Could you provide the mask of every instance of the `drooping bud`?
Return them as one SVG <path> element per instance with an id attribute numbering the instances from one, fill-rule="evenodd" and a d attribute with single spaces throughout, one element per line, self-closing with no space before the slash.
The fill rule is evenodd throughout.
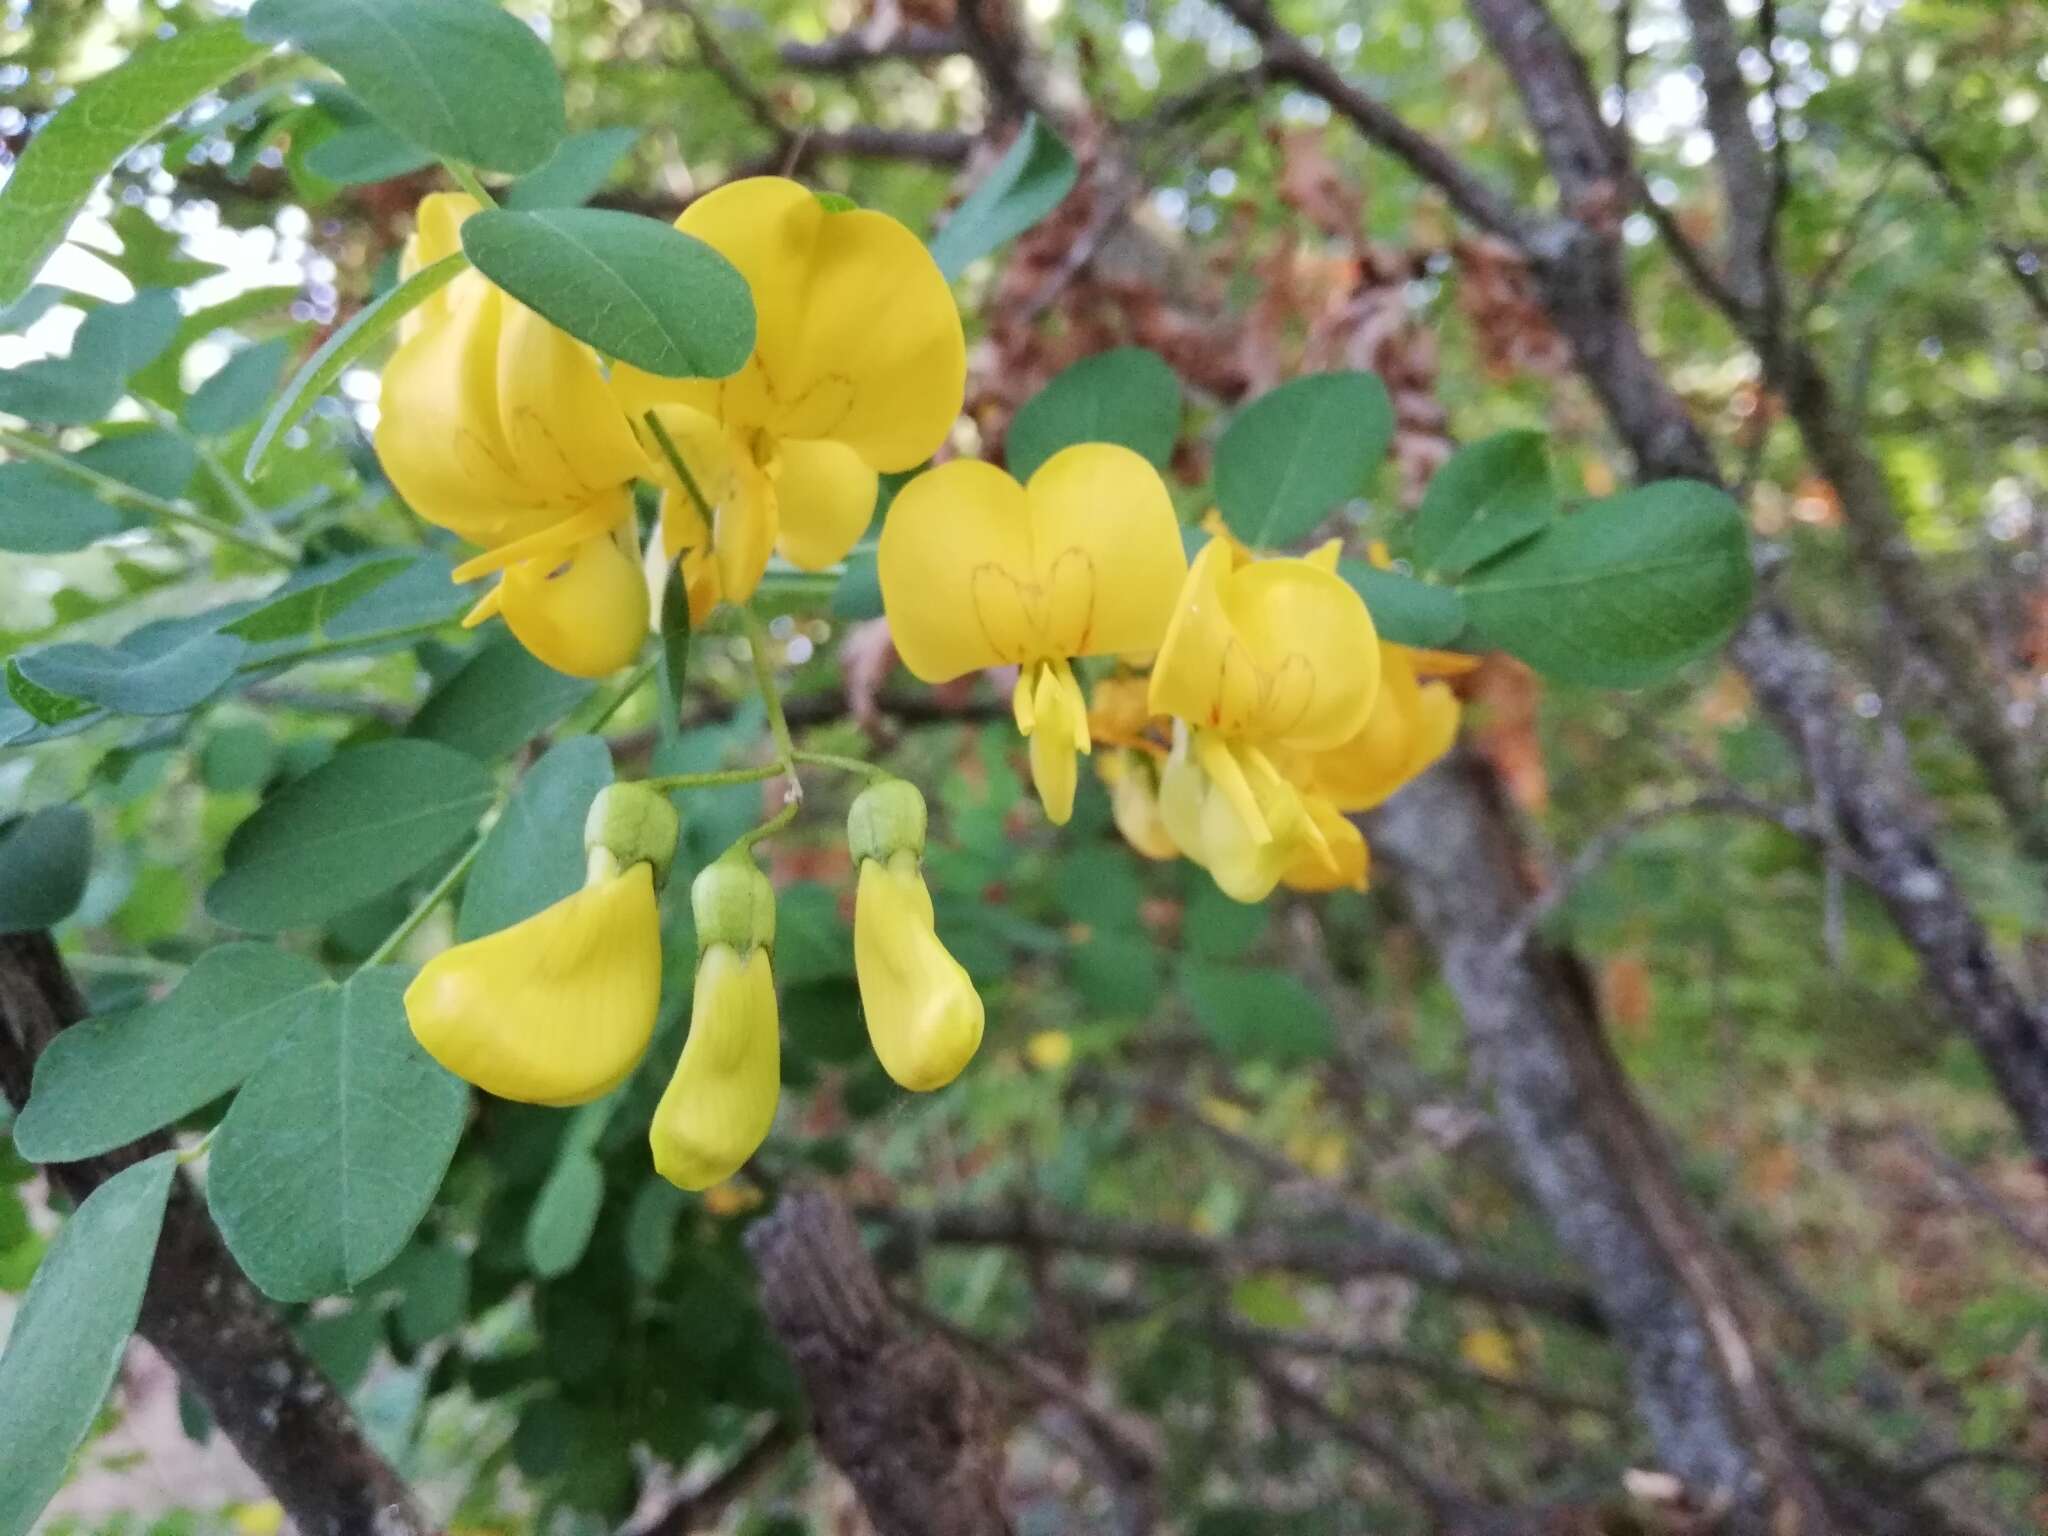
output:
<path id="1" fill-rule="evenodd" d="M 977 1050 L 984 1032 L 984 1007 L 970 976 L 936 936 L 933 903 L 912 849 L 900 848 L 885 857 L 863 857 L 859 864 L 854 936 L 857 979 L 872 1046 L 891 1079 L 910 1091 L 931 1091 L 952 1082 Z"/>
<path id="2" fill-rule="evenodd" d="M 445 950 L 426 965 L 407 989 L 403 1001 L 413 1033 L 427 1052 L 453 1074 L 501 1098 L 556 1107 L 585 1103 L 613 1090 L 636 1066 L 653 1032 L 660 988 L 661 938 L 651 870 L 638 864 L 623 871 L 597 872 L 585 888 L 503 931 Z"/>
<path id="3" fill-rule="evenodd" d="M 921 859 L 928 830 L 926 800 L 913 783 L 893 778 L 870 786 L 857 796 L 849 809 L 847 827 L 848 845 L 856 864 L 869 858 L 887 861 L 896 853 L 904 850 Z"/>
<path id="4" fill-rule="evenodd" d="M 775 897 L 772 885 L 748 856 L 742 853 L 725 855 L 702 870 L 692 883 L 691 901 L 700 957 L 715 945 L 724 945 L 744 955 L 757 948 L 772 950 L 775 934 Z"/>
<path id="5" fill-rule="evenodd" d="M 721 1182 L 738 1170 L 761 1144 L 773 1122 L 779 1096 L 779 1016 L 770 959 L 775 930 L 774 891 L 766 878 L 743 852 L 717 860 L 698 874 L 690 891 L 699 949 L 689 1034 L 675 1072 L 655 1111 L 649 1139 L 657 1172 L 684 1189 L 703 1190 Z"/>
<path id="6" fill-rule="evenodd" d="M 614 870 L 623 871 L 640 862 L 650 865 L 656 890 L 665 887 L 681 829 L 680 815 L 667 796 L 640 783 L 626 782 L 606 786 L 594 797 L 584 825 L 584 845 L 588 854 L 606 853 Z"/>

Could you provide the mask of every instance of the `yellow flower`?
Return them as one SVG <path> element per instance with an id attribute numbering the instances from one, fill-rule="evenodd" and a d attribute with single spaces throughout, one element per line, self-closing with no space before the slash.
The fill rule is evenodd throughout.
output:
<path id="1" fill-rule="evenodd" d="M 1421 669 L 1449 661 L 1440 654 L 1389 644 L 1382 646 L 1381 688 L 1373 712 L 1357 735 L 1337 748 L 1307 756 L 1299 766 L 1297 777 L 1345 811 L 1363 811 L 1378 805 L 1444 755 L 1455 740 L 1461 712 L 1458 698 L 1443 681 L 1422 681 Z"/>
<path id="2" fill-rule="evenodd" d="M 1172 860 L 1181 854 L 1165 821 L 1160 802 L 1161 769 L 1158 761 L 1148 749 L 1114 748 L 1096 757 L 1097 774 L 1109 789 L 1114 823 L 1128 844 L 1141 855 L 1152 860 Z"/>
<path id="3" fill-rule="evenodd" d="M 659 454 L 653 476 L 665 486 L 661 536 L 668 557 L 680 555 L 698 618 L 721 598 L 738 603 L 752 594 L 773 549 L 803 569 L 820 569 L 842 559 L 872 519 L 879 472 L 909 470 L 941 446 L 961 409 L 965 376 L 964 336 L 950 289 L 921 241 L 901 223 L 881 213 L 858 209 L 832 212 L 803 185 L 764 176 L 731 183 L 691 203 L 675 226 L 720 251 L 748 280 L 756 312 L 756 349 L 739 372 L 723 380 L 674 380 L 619 366 L 612 377 L 617 397 L 635 423 L 655 408 L 713 513 L 710 527 Z"/>
<path id="4" fill-rule="evenodd" d="M 1119 672 L 1098 680 L 1091 692 L 1088 717 L 1091 736 L 1097 742 L 1122 746 L 1135 746 L 1149 740 L 1148 729 L 1156 718 L 1149 705 L 1147 679 L 1137 673 Z"/>
<path id="5" fill-rule="evenodd" d="M 505 579 L 463 621 L 472 626 L 501 611 L 523 644 L 551 666 L 581 676 L 600 676 L 632 661 L 647 632 L 646 600 L 633 551 L 631 482 L 649 471 L 636 435 L 608 389 L 596 354 L 470 269 L 407 317 L 400 346 L 384 368 L 376 442 L 377 456 L 401 495 L 420 516 L 489 551 L 455 570 L 458 582 L 501 571 Z M 459 226 L 477 207 L 465 195 L 435 194 L 424 199 L 402 265 L 412 271 L 459 249 Z"/>
<path id="6" fill-rule="evenodd" d="M 1289 781 L 1284 770 L 1304 755 L 1340 746 L 1363 728 L 1373 710 L 1380 683 L 1380 646 L 1364 601 L 1335 572 L 1337 545 L 1329 543 L 1310 557 L 1257 560 L 1226 534 L 1213 538 L 1194 562 L 1154 667 L 1148 697 L 1152 710 L 1177 716 L 1175 743 L 1161 778 L 1160 807 L 1167 832 L 1185 854 L 1208 869 L 1223 891 L 1239 901 L 1260 901 L 1283 879 L 1303 890 L 1362 886 L 1367 865 L 1362 838 L 1323 796 Z"/>
<path id="7" fill-rule="evenodd" d="M 1209 871 L 1224 894 L 1246 903 L 1263 900 L 1288 873 L 1316 868 L 1340 883 L 1343 870 L 1307 797 L 1280 774 L 1263 750 L 1208 731 L 1191 731 L 1181 723 L 1161 778 L 1159 807 L 1168 835 L 1182 852 Z"/>
<path id="8" fill-rule="evenodd" d="M 1071 817 L 1076 754 L 1093 749 L 1087 711 L 1069 662 L 1073 657 L 1153 650 L 1165 632 L 1187 567 L 1170 498 L 1155 469 L 1137 453 L 1113 444 L 1081 444 L 1052 455 L 1022 487 L 999 468 L 973 461 L 954 461 L 919 476 L 897 494 L 877 550 L 880 585 L 898 653 L 914 675 L 933 684 L 1004 663 L 1020 667 L 1012 704 L 1020 730 L 1031 739 L 1033 780 L 1050 819 L 1061 824 Z"/>
<path id="9" fill-rule="evenodd" d="M 699 951 L 689 1032 L 677 1068 L 656 1109 L 649 1133 L 656 1171 L 683 1189 L 705 1190 L 732 1176 L 763 1142 L 774 1119 L 779 1093 L 779 1017 L 770 959 L 774 935 L 774 894 L 767 880 L 747 858 L 728 856 L 703 869 L 691 887 Z"/>
<path id="10" fill-rule="evenodd" d="M 404 1003 L 415 1038 L 448 1071 L 501 1098 L 553 1106 L 581 1104 L 610 1092 L 633 1070 L 651 1037 L 660 987 L 660 936 L 652 867 L 640 862 L 618 874 L 617 862 L 601 851 L 592 857 L 593 877 L 584 889 L 508 929 L 443 951 L 424 967 L 405 992 Z"/>
<path id="11" fill-rule="evenodd" d="M 276 1536 L 283 1526 L 284 1514 L 281 1504 L 274 1500 L 263 1500 L 256 1502 L 238 1504 L 231 1507 L 230 1516 L 232 1526 L 239 1536 Z"/>
<path id="12" fill-rule="evenodd" d="M 952 1082 L 978 1049 L 984 1030 L 984 1008 L 970 977 L 936 937 L 933 903 L 913 854 L 901 851 L 887 860 L 865 859 L 861 863 L 856 896 L 855 959 L 862 1003 L 875 1053 L 892 1079 L 909 1091 L 930 1091 Z"/>
<path id="13" fill-rule="evenodd" d="M 722 1182 L 704 1191 L 703 1205 L 706 1211 L 714 1217 L 727 1217 L 743 1214 L 762 1205 L 765 1198 L 762 1191 L 755 1185 L 743 1179 L 735 1179 Z"/>
<path id="14" fill-rule="evenodd" d="M 1289 888 L 1305 892 L 1326 892 L 1341 889 L 1366 890 L 1369 882 L 1370 856 L 1362 831 L 1334 804 L 1321 794 L 1306 791 L 1301 795 L 1304 807 L 1321 841 L 1307 840 L 1280 877 Z"/>
<path id="15" fill-rule="evenodd" d="M 977 1050 L 984 1032 L 984 1007 L 969 975 L 936 936 L 933 902 L 919 869 L 925 837 L 926 814 L 922 794 L 906 781 L 892 780 L 871 787 L 857 797 L 848 815 L 849 846 L 859 865 L 854 930 L 856 972 L 871 1043 L 891 1079 L 910 1091 L 931 1091 L 953 1081 Z"/>
<path id="16" fill-rule="evenodd" d="M 1059 1030 L 1047 1030 L 1035 1033 L 1028 1038 L 1024 1047 L 1024 1055 L 1031 1066 L 1042 1071 L 1057 1071 L 1068 1065 L 1074 1056 L 1072 1037 L 1067 1032 Z"/>
<path id="17" fill-rule="evenodd" d="M 1154 713 L 1175 715 L 1199 730 L 1273 747 L 1312 751 L 1336 747 L 1355 735 L 1370 716 L 1379 687 L 1379 642 L 1364 601 L 1334 570 L 1337 548 L 1332 543 L 1309 558 L 1252 559 L 1228 538 L 1213 538 L 1191 568 L 1151 674 L 1149 701 Z"/>

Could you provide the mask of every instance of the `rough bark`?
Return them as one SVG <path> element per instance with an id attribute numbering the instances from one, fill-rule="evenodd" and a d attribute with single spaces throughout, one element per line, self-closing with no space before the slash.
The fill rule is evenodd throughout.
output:
<path id="1" fill-rule="evenodd" d="M 1828 654 L 1806 636 L 1788 611 L 1765 594 L 1755 605 L 1728 648 L 1767 716 L 1798 752 L 1827 828 L 1858 860 L 1863 875 L 1920 961 L 1927 982 L 1951 1021 L 1973 1039 L 2036 1155 L 2048 1160 L 2048 1019 L 2024 997 L 1931 839 L 1921 807 L 1882 775 L 1842 702 L 1843 684 Z M 1470 5 L 1521 91 L 1569 210 L 1582 210 L 1545 228 L 1528 246 L 1550 319 L 1574 347 L 1575 363 L 1646 478 L 1682 476 L 1723 483 L 1709 443 L 1648 353 L 1636 328 L 1612 221 L 1583 212 L 1608 205 L 1623 173 L 1576 52 L 1541 0 L 1470 0 Z"/>
<path id="2" fill-rule="evenodd" d="M 1527 1184 L 1562 1242 L 1589 1274 L 1603 1314 L 1626 1355 L 1635 1400 L 1665 1464 L 1704 1508 L 1727 1507 L 1739 1529 L 1766 1531 L 1789 1498 L 1812 1534 L 1829 1526 L 1776 1386 L 1750 1342 L 1755 1334 L 1713 1240 L 1677 1181 L 1662 1143 L 1631 1093 L 1606 1041 L 1584 975 L 1572 957 L 1515 940 L 1532 899 L 1511 818 L 1492 773 L 1460 756 L 1411 785 L 1371 822 L 1373 844 L 1395 868 L 1462 1008 L 1478 1068 L 1495 1092 L 1500 1121 Z"/>
<path id="3" fill-rule="evenodd" d="M 1542 1312 L 1581 1326 L 1599 1326 L 1598 1305 L 1573 1282 L 1487 1262 L 1436 1238 L 1353 1212 L 1334 1213 L 1327 1231 L 1254 1227 L 1223 1240 L 1173 1226 L 1103 1221 L 1073 1212 L 1035 1211 L 1025 1206 L 981 1207 L 952 1206 L 913 1211 L 895 1207 L 863 1208 L 861 1216 L 886 1223 L 920 1241 L 956 1244 L 982 1244 L 1141 1259 L 1150 1263 L 1187 1266 L 1283 1269 L 1335 1279 L 1394 1273 L 1453 1292 Z"/>
<path id="4" fill-rule="evenodd" d="M 138 1322 L 138 1332 L 168 1359 L 304 1536 L 425 1536 L 433 1529 L 398 1476 L 366 1439 L 350 1408 L 301 1346 L 277 1312 L 236 1267 L 196 1192 L 182 1178 L 174 1185 Z M 85 1017 L 85 1005 L 47 932 L 0 935 L 0 1091 L 18 1108 L 26 1099 L 36 1058 L 58 1032 Z M 167 1147 L 168 1139 L 156 1135 L 99 1158 L 49 1167 L 49 1175 L 71 1198 L 79 1201 L 120 1170 Z"/>
<path id="5" fill-rule="evenodd" d="M 2040 767 L 2030 743 L 2007 718 L 2003 686 L 1963 605 L 1941 592 L 1909 540 L 1888 478 L 1813 348 L 1784 321 L 1774 213 L 1783 191 L 1751 124 L 1751 90 L 1739 66 L 1740 43 L 1725 0 L 1684 0 L 1728 213 L 1726 282 L 1706 291 L 1756 350 L 1767 381 L 1778 391 L 1814 465 L 1837 491 L 1851 558 L 1876 588 L 1889 624 L 1943 682 L 1935 701 L 1948 726 L 1978 764 L 1987 787 L 2031 857 L 2048 857 L 2048 815 L 2044 815 Z"/>
<path id="6" fill-rule="evenodd" d="M 979 1383 L 948 1343 L 908 1327 L 891 1306 L 845 1206 L 824 1191 L 809 1190 L 790 1193 L 748 1233 L 747 1246 L 760 1277 L 763 1306 L 804 1381 L 820 1449 L 850 1480 L 879 1536 L 1013 1536 L 1000 1499 L 1003 1459 L 1001 1428 Z"/>

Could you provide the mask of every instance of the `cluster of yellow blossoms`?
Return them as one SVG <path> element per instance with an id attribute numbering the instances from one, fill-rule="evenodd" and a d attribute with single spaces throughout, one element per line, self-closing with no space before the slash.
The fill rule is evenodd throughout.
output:
<path id="1" fill-rule="evenodd" d="M 958 460 L 920 475 L 896 497 L 877 551 L 881 588 L 898 652 L 912 673 L 934 684 L 1004 664 L 1018 667 L 1012 702 L 1042 804 L 1055 824 L 1071 817 L 1078 756 L 1100 742 L 1117 825 L 1134 848 L 1155 860 L 1184 856 L 1203 866 L 1232 898 L 1255 903 L 1282 883 L 1306 892 L 1365 887 L 1369 856 L 1351 814 L 1372 808 L 1444 754 L 1455 735 L 1460 707 L 1449 687 L 1422 674 L 1461 669 L 1464 660 L 1380 642 L 1363 599 L 1337 573 L 1337 541 L 1304 558 L 1258 558 L 1211 518 L 1208 542 L 1190 567 L 1167 488 L 1147 460 L 1121 446 L 1082 443 L 1053 454 L 1024 485 L 989 464 Z M 1087 703 L 1071 662 L 1094 655 L 1121 659 Z"/>
<path id="2" fill-rule="evenodd" d="M 919 240 L 886 215 L 827 204 L 793 181 L 757 177 L 695 201 L 676 224 L 721 252 L 748 281 L 756 310 L 756 348 L 740 371 L 724 380 L 663 379 L 600 357 L 470 270 L 408 316 L 385 374 L 376 449 L 396 488 L 420 515 L 484 549 L 455 578 L 499 577 L 464 623 L 499 615 L 536 657 L 574 676 L 603 676 L 636 660 L 648 635 L 651 599 L 678 562 L 694 624 L 753 595 L 774 556 L 809 571 L 841 562 L 869 526 L 881 473 L 914 469 L 943 445 L 959 414 L 966 382 L 963 331 L 948 286 Z M 1012 702 L 1042 806 L 1056 824 L 1072 815 L 1079 755 L 1095 751 L 1122 834 L 1148 858 L 1189 857 L 1236 899 L 1365 885 L 1368 853 L 1350 814 L 1378 803 L 1448 749 L 1458 723 L 1457 699 L 1430 676 L 1456 661 L 1380 642 L 1363 599 L 1337 574 L 1335 542 L 1304 558 L 1259 558 L 1217 525 L 1191 566 L 1169 490 L 1150 463 L 1124 446 L 1085 442 L 1053 454 L 1024 485 L 991 464 L 959 459 L 918 474 L 894 498 L 876 551 L 884 604 L 901 660 L 928 683 L 1015 666 Z M 405 997 L 415 1035 L 444 1066 L 488 1092 L 525 1102 L 569 1106 L 608 1094 L 632 1072 L 651 1042 L 660 987 L 659 896 L 677 840 L 677 813 L 656 785 L 619 784 L 598 797 L 585 832 L 590 865 L 584 889 L 508 930 L 447 950 L 424 967 Z M 772 889 L 750 852 L 755 833 L 699 873 L 690 890 L 699 952 L 689 1034 L 650 1133 L 656 1167 L 688 1189 L 729 1178 L 766 1138 L 780 1090 Z M 914 786 L 882 776 L 854 801 L 847 833 L 857 864 L 855 967 L 873 1046 L 892 1079 L 915 1091 L 951 1082 L 980 1044 L 984 1009 L 969 977 L 939 941 L 921 868 L 925 802 Z M 413 272 L 455 251 L 474 200 L 443 193 L 424 200 L 403 269 Z M 661 488 L 660 524 L 642 559 L 633 496 L 636 480 Z M 1073 663 L 1103 657 L 1090 698 Z"/>

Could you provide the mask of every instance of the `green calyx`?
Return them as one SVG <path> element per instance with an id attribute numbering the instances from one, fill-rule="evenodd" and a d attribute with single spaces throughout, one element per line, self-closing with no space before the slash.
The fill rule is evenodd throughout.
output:
<path id="1" fill-rule="evenodd" d="M 588 854 L 607 854 L 616 870 L 622 871 L 642 862 L 651 865 L 657 890 L 666 884 L 681 830 L 681 816 L 666 796 L 641 784 L 628 782 L 610 785 L 596 794 L 586 818 L 583 841 Z"/>
<path id="2" fill-rule="evenodd" d="M 849 847 L 856 862 L 870 858 L 888 862 L 893 855 L 906 852 L 919 859 L 924 849 L 927 829 L 926 801 L 916 786 L 902 779 L 892 779 L 870 786 L 855 798 L 849 810 L 847 828 Z"/>
<path id="3" fill-rule="evenodd" d="M 703 868 L 691 885 L 691 902 L 700 956 L 715 944 L 725 944 L 743 955 L 758 947 L 772 949 L 775 933 L 775 899 L 773 887 L 747 854 L 735 850 Z"/>

